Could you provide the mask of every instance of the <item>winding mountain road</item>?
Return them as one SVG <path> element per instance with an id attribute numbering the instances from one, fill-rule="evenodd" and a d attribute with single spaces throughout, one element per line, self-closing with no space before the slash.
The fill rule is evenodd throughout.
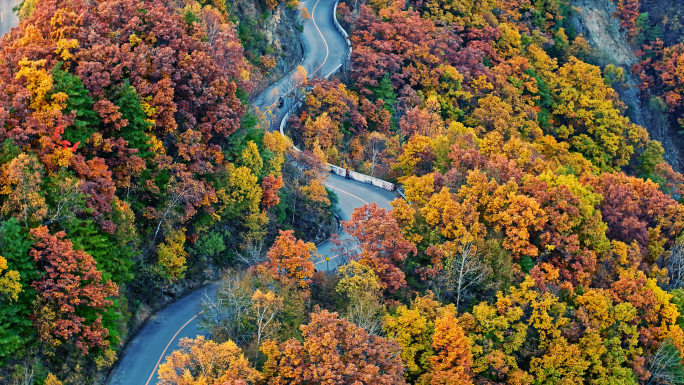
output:
<path id="1" fill-rule="evenodd" d="M 172 351 L 176 349 L 181 338 L 207 334 L 200 330 L 196 322 L 202 300 L 205 295 L 212 296 L 216 293 L 217 283 L 193 292 L 160 311 L 151 317 L 138 333 L 128 344 L 116 367 L 109 376 L 108 385 L 144 385 L 157 384 L 158 380 L 157 371 L 158 367 Z M 309 11 L 310 19 L 305 21 L 302 35 L 305 57 L 300 65 L 307 71 L 308 76 L 328 77 L 342 65 L 347 53 L 347 44 L 344 38 L 336 28 L 333 17 L 336 0 L 305 0 L 300 3 Z M 391 209 L 389 202 L 395 198 L 395 194 L 361 182 L 345 179 L 337 175 L 331 174 L 326 181 L 326 186 L 337 193 L 339 212 L 342 220 L 348 220 L 355 208 L 374 202 L 387 209 Z M 291 90 L 294 71 L 272 85 L 251 102 L 262 110 L 270 106 L 274 112 L 273 121 L 280 122 L 291 102 L 280 109 L 274 108 L 278 98 Z M 19 19 L 11 10 L 20 0 L 0 0 L 0 37 L 18 25 Z M 318 253 L 323 257 L 315 263 L 317 269 L 322 270 L 334 269 L 340 261 L 331 251 L 332 244 L 328 241 L 318 247 Z M 341 234 L 342 239 L 350 238 L 349 234 Z M 329 255 L 329 263 L 323 259 Z"/>
<path id="2" fill-rule="evenodd" d="M 217 283 L 195 291 L 152 316 L 139 332 L 128 344 L 116 367 L 109 377 L 109 385 L 143 385 L 156 384 L 158 380 L 157 368 L 171 352 L 177 348 L 179 340 L 184 337 L 194 337 L 208 334 L 199 329 L 196 321 L 202 300 L 205 295 L 212 296 L 216 293 Z M 307 0 L 300 3 L 308 9 L 311 19 L 305 21 L 302 37 L 306 56 L 300 65 L 306 69 L 308 76 L 328 77 L 341 66 L 347 52 L 347 44 L 344 38 L 335 27 L 333 15 L 336 0 Z M 349 220 L 354 209 L 368 203 L 375 202 L 382 207 L 390 209 L 389 202 L 395 198 L 395 194 L 361 182 L 345 179 L 336 175 L 330 175 L 326 181 L 326 186 L 336 192 L 339 198 L 340 219 Z M 261 108 L 273 106 L 279 97 L 291 89 L 294 72 L 290 74 L 271 86 L 252 102 Z M 330 241 L 318 246 L 318 252 L 323 258 L 316 262 L 316 268 L 322 270 L 333 269 L 339 264 L 339 260 L 331 251 Z M 286 106 L 280 110 L 274 108 L 275 119 L 278 123 L 286 112 Z M 342 239 L 349 238 L 349 234 L 341 234 Z M 329 263 L 324 260 L 325 255 L 330 257 Z"/>
<path id="3" fill-rule="evenodd" d="M 347 44 L 345 39 L 336 28 L 333 17 L 336 0 L 305 0 L 300 2 L 302 8 L 306 8 L 311 19 L 304 21 L 304 28 L 301 38 L 304 47 L 304 58 L 300 64 L 306 71 L 309 78 L 314 77 L 328 77 L 340 67 L 347 54 Z M 276 113 L 281 119 L 288 106 L 279 109 L 275 108 L 275 104 L 279 97 L 290 92 L 293 87 L 292 81 L 295 70 L 270 86 L 251 102 L 261 109 L 271 106 L 275 115 Z"/>
<path id="4" fill-rule="evenodd" d="M 1 36 L 10 31 L 11 28 L 18 25 L 19 20 L 16 14 L 12 12 L 12 8 L 21 3 L 21 0 L 0 0 L 0 36 Z"/>

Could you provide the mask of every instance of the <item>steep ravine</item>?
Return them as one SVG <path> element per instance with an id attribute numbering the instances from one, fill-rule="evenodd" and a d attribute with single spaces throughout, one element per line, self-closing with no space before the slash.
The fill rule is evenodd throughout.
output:
<path id="1" fill-rule="evenodd" d="M 623 68 L 626 76 L 626 83 L 624 88 L 615 86 L 623 101 L 628 107 L 628 115 L 633 122 L 646 128 L 652 139 L 660 141 L 665 151 L 664 158 L 677 171 L 683 171 L 684 163 L 682 147 L 684 142 L 679 136 L 675 128 L 670 127 L 667 117 L 655 106 L 642 96 L 642 91 L 638 88 L 639 81 L 638 77 L 632 73 L 631 68 L 637 61 L 634 49 L 629 43 L 625 34 L 620 31 L 619 22 L 613 15 L 616 10 L 615 4 L 610 0 L 572 0 L 572 4 L 578 11 L 573 19 L 573 23 L 578 33 L 582 34 L 597 51 L 597 56 L 601 65 L 613 64 Z"/>

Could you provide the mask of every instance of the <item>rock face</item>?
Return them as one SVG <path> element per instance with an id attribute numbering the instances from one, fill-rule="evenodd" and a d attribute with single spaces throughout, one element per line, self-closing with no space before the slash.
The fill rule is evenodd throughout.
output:
<path id="1" fill-rule="evenodd" d="M 287 8 L 283 2 L 274 11 L 273 16 L 266 21 L 266 25 L 265 32 L 268 42 L 273 45 L 278 55 L 278 57 L 275 75 L 279 77 L 290 71 L 299 63 L 303 56 L 303 51 L 299 37 L 300 33 L 297 29 L 296 12 Z"/>
<path id="2" fill-rule="evenodd" d="M 270 70 L 268 78 L 263 82 L 264 86 L 271 83 L 296 67 L 303 57 L 303 49 L 299 38 L 300 34 L 298 27 L 299 10 L 287 7 L 286 3 L 282 0 L 272 12 L 268 10 L 263 0 L 236 0 L 232 5 L 240 25 L 239 30 L 241 39 L 246 50 L 246 57 L 251 60 L 262 54 L 268 54 L 276 58 L 276 67 Z"/>
<path id="3" fill-rule="evenodd" d="M 683 147 L 684 141 L 677 132 L 677 128 L 671 126 L 666 115 L 659 108 L 656 104 L 645 98 L 638 86 L 639 80 L 637 76 L 632 73 L 631 68 L 638 60 L 635 54 L 635 49 L 629 42 L 625 33 L 621 32 L 619 22 L 613 15 L 616 10 L 615 3 L 609 0 L 573 0 L 572 4 L 578 11 L 574 17 L 573 23 L 578 33 L 582 34 L 597 51 L 597 58 L 601 65 L 612 64 L 623 68 L 627 80 L 624 89 L 616 85 L 616 90 L 620 95 L 622 100 L 628 107 L 628 115 L 633 122 L 646 128 L 652 139 L 660 141 L 665 151 L 664 158 L 675 170 L 682 172 L 684 168 Z M 663 3 L 677 2 L 684 4 L 684 0 L 669 1 L 655 0 L 643 0 L 644 2 Z"/>

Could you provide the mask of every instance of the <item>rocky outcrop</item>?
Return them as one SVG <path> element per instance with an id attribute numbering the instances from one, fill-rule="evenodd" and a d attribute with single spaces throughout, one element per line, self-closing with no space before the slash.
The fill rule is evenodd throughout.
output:
<path id="1" fill-rule="evenodd" d="M 631 68 L 637 61 L 634 48 L 629 42 L 625 33 L 621 31 L 619 22 L 613 15 L 616 10 L 615 4 L 609 0 L 573 0 L 572 4 L 578 12 L 574 16 L 573 23 L 578 33 L 582 34 L 597 51 L 596 56 L 597 64 L 604 66 L 608 64 L 612 64 L 623 68 L 626 76 L 626 81 L 624 87 L 616 86 L 616 90 L 620 95 L 622 100 L 628 107 L 627 114 L 633 122 L 646 128 L 652 139 L 660 141 L 665 151 L 664 158 L 676 171 L 683 171 L 684 161 L 682 147 L 684 142 L 673 127 L 669 124 L 667 116 L 662 112 L 656 103 L 651 103 L 649 99 L 644 96 L 638 86 L 639 80 L 637 76 L 632 73 Z"/>
<path id="2" fill-rule="evenodd" d="M 240 25 L 241 35 L 248 59 L 254 59 L 263 54 L 268 54 L 276 58 L 276 67 L 270 70 L 268 76 L 263 82 L 261 89 L 293 70 L 303 57 L 303 48 L 299 39 L 301 26 L 298 25 L 299 9 L 288 7 L 283 0 L 274 10 L 269 11 L 263 0 L 238 0 L 231 6 L 235 7 L 235 15 Z"/>

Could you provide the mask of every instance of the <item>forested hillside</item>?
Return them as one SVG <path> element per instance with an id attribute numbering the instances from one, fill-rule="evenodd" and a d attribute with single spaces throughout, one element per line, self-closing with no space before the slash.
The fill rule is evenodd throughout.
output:
<path id="1" fill-rule="evenodd" d="M 0 40 L 0 382 L 12 384 L 98 384 L 115 362 L 123 342 L 151 311 L 188 289 L 221 277 L 217 296 L 206 299 L 199 320 L 211 338 L 186 339 L 158 368 L 162 384 L 684 384 L 684 226 L 684 177 L 663 160 L 663 146 L 628 118 L 628 108 L 617 93 L 630 69 L 673 125 L 682 123 L 683 44 L 657 28 L 680 29 L 678 22 L 642 13 L 638 0 L 616 0 L 622 31 L 640 51 L 639 65 L 627 70 L 606 62 L 570 22 L 577 11 L 569 0 L 371 0 L 338 3 L 338 18 L 349 33 L 353 52 L 338 78 L 302 81 L 303 105 L 288 119 L 287 134 L 303 151 L 292 151 L 290 139 L 269 131 L 269 118 L 250 108 L 249 97 L 273 67 L 269 51 L 247 38 L 229 3 L 155 0 L 24 0 L 21 25 Z M 340 224 L 353 239 L 334 238 L 336 257 L 345 261 L 334 271 L 315 270 L 316 242 L 327 238 L 337 196 L 325 188 L 326 162 L 397 183 L 407 198 L 394 200 L 390 211 L 370 202 Z M 296 1 L 282 4 L 268 0 L 260 8 L 299 7 Z"/>
<path id="2" fill-rule="evenodd" d="M 42 383 L 50 372 L 69 384 L 92 383 L 114 363 L 118 349 L 150 312 L 189 288 L 219 277 L 224 270 L 260 258 L 263 245 L 272 243 L 279 229 L 296 229 L 297 236 L 307 239 L 324 238 L 330 220 L 331 200 L 314 173 L 305 174 L 284 161 L 289 141 L 277 133 L 266 132 L 263 117 L 248 113 L 248 95 L 265 73 L 246 60 L 235 24 L 229 21 L 225 4 L 173 3 L 157 1 L 26 1 L 21 9 L 21 25 L 0 39 L 0 319 L 0 383 Z M 316 157 L 301 154 L 302 163 L 320 164 Z"/>

